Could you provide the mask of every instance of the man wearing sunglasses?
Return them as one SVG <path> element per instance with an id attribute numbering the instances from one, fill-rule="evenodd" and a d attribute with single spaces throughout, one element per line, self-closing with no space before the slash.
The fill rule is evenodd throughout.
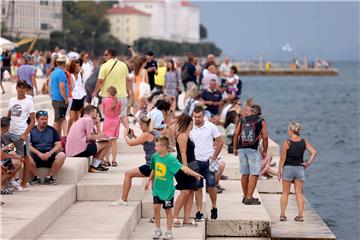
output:
<path id="1" fill-rule="evenodd" d="M 34 176 L 30 184 L 37 184 L 42 183 L 37 173 L 36 169 L 42 167 L 50 169 L 45 179 L 45 184 L 52 185 L 56 185 L 57 183 L 54 177 L 63 165 L 66 157 L 64 152 L 62 152 L 62 147 L 60 139 L 57 130 L 52 127 L 48 125 L 48 112 L 41 110 L 36 112 L 36 119 L 37 125 L 31 130 L 30 137 L 30 150 L 32 159 L 31 162 L 31 170 Z"/>

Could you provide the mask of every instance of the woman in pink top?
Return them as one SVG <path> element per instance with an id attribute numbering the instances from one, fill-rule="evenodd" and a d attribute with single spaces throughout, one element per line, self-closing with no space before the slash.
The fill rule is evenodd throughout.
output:
<path id="1" fill-rule="evenodd" d="M 117 98 L 117 90 L 115 87 L 111 86 L 107 89 L 107 93 L 108 95 L 102 102 L 103 108 L 105 119 L 104 117 L 103 130 L 104 134 L 109 137 L 113 137 L 113 139 L 111 139 L 112 157 L 112 161 L 111 165 L 114 167 L 118 166 L 117 165 L 116 159 L 117 151 L 117 139 L 119 135 L 120 121 L 120 117 L 121 103 Z M 110 167 L 110 163 L 107 161 L 105 165 Z"/>

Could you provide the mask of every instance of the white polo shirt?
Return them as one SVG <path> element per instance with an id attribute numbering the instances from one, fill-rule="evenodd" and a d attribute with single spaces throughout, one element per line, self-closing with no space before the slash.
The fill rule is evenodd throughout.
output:
<path id="1" fill-rule="evenodd" d="M 194 142 L 195 146 L 195 154 L 196 160 L 205 162 L 209 160 L 212 156 L 214 152 L 214 139 L 220 136 L 220 133 L 218 129 L 214 124 L 210 122 L 205 120 L 205 122 L 203 126 L 199 127 L 194 126 L 190 133 L 190 139 Z"/>

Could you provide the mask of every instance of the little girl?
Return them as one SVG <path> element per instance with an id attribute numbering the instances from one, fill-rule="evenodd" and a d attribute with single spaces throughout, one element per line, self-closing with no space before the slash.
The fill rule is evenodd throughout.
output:
<path id="1" fill-rule="evenodd" d="M 111 165 L 116 168 L 117 164 L 116 158 L 117 152 L 117 139 L 119 135 L 120 121 L 120 117 L 121 103 L 117 98 L 117 90 L 115 87 L 111 86 L 107 89 L 107 95 L 108 95 L 102 102 L 104 114 L 105 118 L 104 117 L 103 130 L 104 134 L 109 137 L 113 137 L 113 139 L 111 139 L 112 149 L 111 154 L 112 152 L 112 160 Z M 110 164 L 108 161 L 106 164 L 108 167 Z"/>

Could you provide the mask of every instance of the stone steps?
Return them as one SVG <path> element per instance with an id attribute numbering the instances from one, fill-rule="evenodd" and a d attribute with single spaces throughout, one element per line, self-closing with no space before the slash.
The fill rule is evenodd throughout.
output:
<path id="1" fill-rule="evenodd" d="M 48 228 L 39 236 L 38 240 L 53 239 L 128 239 L 133 230 L 141 217 L 141 206 L 139 202 L 132 202 L 128 206 L 108 207 L 109 203 L 99 202 L 76 202 L 67 210 Z"/>
<path id="2" fill-rule="evenodd" d="M 186 227 L 172 228 L 172 232 L 174 237 L 174 239 L 192 239 L 190 240 L 197 239 L 205 239 L 205 223 L 203 222 L 204 223 L 199 223 L 199 227 Z M 133 232 L 130 237 L 130 239 L 135 240 L 151 239 L 153 235 L 155 228 L 155 224 L 150 222 L 150 219 L 141 219 L 141 220 Z M 161 219 L 161 228 L 164 234 L 166 230 L 166 219 Z M 161 211 L 164 212 L 164 210 Z"/>
<path id="3" fill-rule="evenodd" d="M 40 185 L 31 187 L 29 192 L 16 192 L 11 195 L 1 195 L 2 201 L 6 203 L 1 208 L 1 220 L 2 224 L 1 239 L 34 239 L 39 235 L 69 207 L 76 201 L 76 189 L 75 185 L 66 185 L 48 186 Z"/>
<path id="4" fill-rule="evenodd" d="M 238 181 L 227 180 L 222 182 L 222 186 L 226 189 L 222 194 L 219 194 L 217 200 L 218 216 L 218 220 L 207 220 L 206 225 L 207 233 L 207 237 L 270 237 L 271 229 L 270 218 L 263 204 L 255 206 L 251 206 L 245 205 L 241 202 L 243 197 L 241 187 L 241 183 Z M 209 213 L 211 206 L 209 197 L 207 195 L 208 209 Z M 256 190 L 254 196 L 262 200 Z"/>

